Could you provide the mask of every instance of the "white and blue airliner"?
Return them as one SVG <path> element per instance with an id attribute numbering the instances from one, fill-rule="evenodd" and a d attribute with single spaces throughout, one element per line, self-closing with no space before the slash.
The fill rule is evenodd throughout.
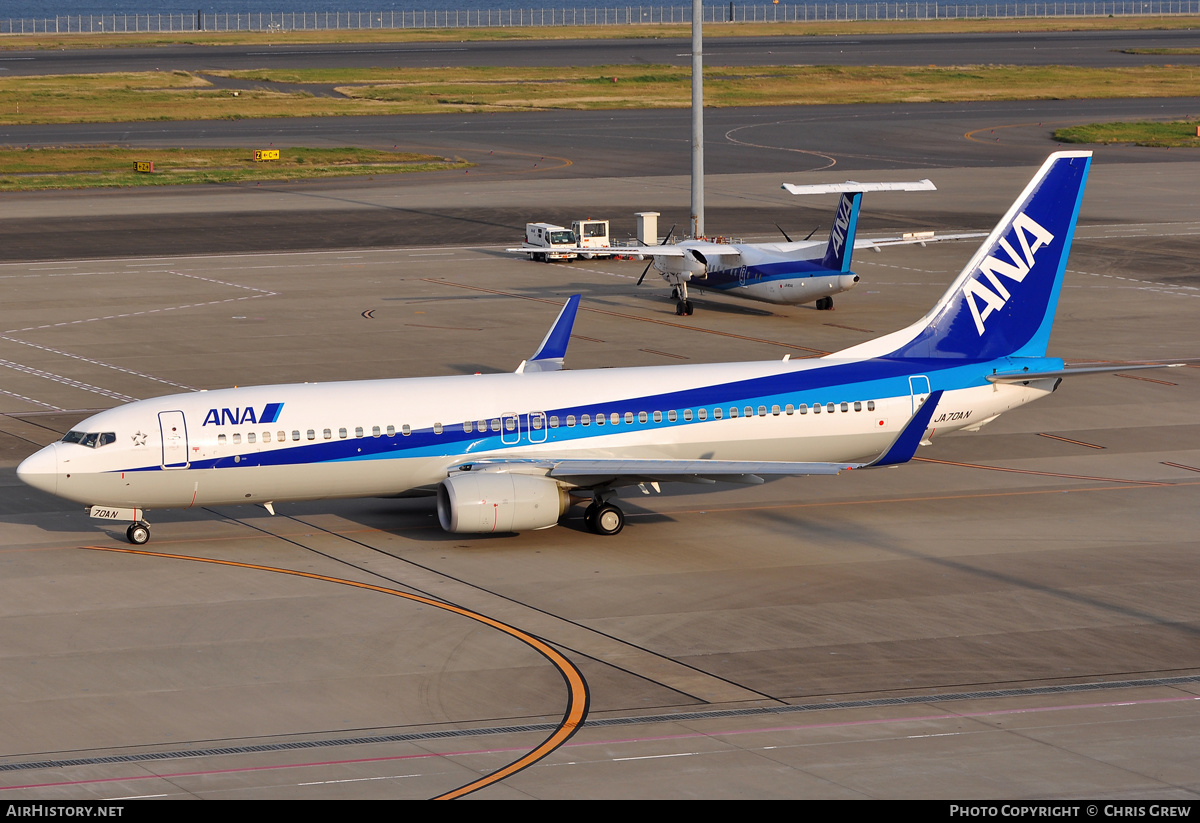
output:
<path id="1" fill-rule="evenodd" d="M 784 189 L 794 194 L 841 194 L 827 240 L 793 240 L 784 233 L 785 242 L 744 243 L 718 238 L 687 239 L 670 244 L 670 234 L 661 245 L 574 248 L 570 250 L 582 254 L 600 252 L 621 255 L 631 254 L 651 260 L 637 282 L 640 286 L 652 266 L 672 288 L 678 316 L 691 316 L 694 311 L 688 287 L 699 288 L 711 293 L 782 305 L 813 303 L 818 310 L 832 310 L 835 296 L 855 288 L 861 278 L 851 269 L 853 251 L 899 245 L 981 237 L 976 233 L 934 236 L 933 232 L 921 233 L 919 237 L 859 239 L 855 236 L 864 192 L 899 191 L 936 191 L 934 184 L 927 179 L 913 182 L 899 182 L 796 185 L 782 184 Z"/>
<path id="2" fill-rule="evenodd" d="M 512 532 L 553 527 L 574 503 L 586 504 L 586 522 L 596 534 L 620 533 L 625 517 L 614 501 L 618 488 L 679 480 L 760 483 L 768 476 L 827 474 L 906 462 L 934 432 L 977 429 L 1007 411 L 1053 392 L 1064 375 L 1129 367 L 1067 368 L 1046 350 L 1091 159 L 1090 152 L 1059 152 L 1049 158 L 929 314 L 905 329 L 818 359 L 574 371 L 561 369 L 580 297 L 571 297 L 536 353 L 513 373 L 251 387 L 182 394 L 140 401 L 99 413 L 19 464 L 18 477 L 38 489 L 88 505 L 93 518 L 128 522 L 127 539 L 141 545 L 150 538 L 145 509 L 254 503 L 272 512 L 275 503 L 333 498 L 436 495 L 439 520 L 446 531 L 464 533 Z"/>

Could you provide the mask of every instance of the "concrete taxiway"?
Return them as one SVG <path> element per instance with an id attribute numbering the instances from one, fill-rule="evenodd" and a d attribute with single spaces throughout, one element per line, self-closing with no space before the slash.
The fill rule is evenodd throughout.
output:
<path id="1" fill-rule="evenodd" d="M 690 65 L 691 40 L 686 37 L 584 40 L 302 44 L 193 45 L 175 44 L 114 49 L 6 49 L 0 57 L 0 72 L 13 76 L 142 71 L 190 71 L 321 68 L 520 66 Z M 1186 52 L 1199 42 L 1194 30 L 1163 30 L 936 33 L 804 36 L 705 37 L 705 65 L 713 66 L 832 65 L 1032 65 L 1069 64 L 1087 67 L 1158 65 L 1164 62 L 1196 65 L 1200 55 L 1152 53 L 1165 48 Z"/>
<path id="2" fill-rule="evenodd" d="M 0 798 L 422 798 L 480 785 L 471 797 L 1159 798 L 1194 801 L 1200 793 L 1200 636 L 1197 494 L 1200 489 L 1200 371 L 1194 367 L 1067 380 L 1055 395 L 1004 416 L 978 433 L 937 437 L 906 467 L 746 486 L 668 487 L 662 496 L 626 493 L 627 529 L 614 539 L 587 533 L 575 511 L 549 531 L 486 538 L 443 534 L 427 500 L 365 500 L 241 508 L 151 512 L 154 540 L 141 554 L 74 506 L 18 484 L 14 464 L 96 408 L 164 393 L 238 385 L 510 370 L 532 351 L 568 294 L 585 295 L 567 362 L 574 369 L 805 356 L 843 348 L 908 324 L 931 306 L 975 248 L 964 242 L 859 255 L 862 284 L 828 312 L 697 297 L 694 317 L 676 318 L 661 286 L 634 286 L 643 264 L 615 260 L 539 265 L 478 244 L 451 245 L 429 244 L 327 251 L 57 259 L 0 266 L 0 729 Z M 1095 162 L 1050 348 L 1069 360 L 1200 357 L 1196 318 L 1200 303 L 1200 164 L 1173 155 L 1145 163 Z M 938 170 L 936 195 L 870 196 L 876 231 L 938 223 L 988 230 L 1033 172 L 1034 164 Z M 513 211 L 573 202 L 586 188 L 603 208 L 640 209 L 644 190 L 666 192 L 682 180 L 663 177 L 588 184 L 567 180 L 473 182 L 469 195 Z M 735 210 L 749 198 L 785 199 L 775 175 L 712 177 L 708 202 Z M 459 181 L 429 182 L 421 197 L 453 201 L 469 194 Z M 935 175 L 917 164 L 887 171 L 897 179 Z"/>

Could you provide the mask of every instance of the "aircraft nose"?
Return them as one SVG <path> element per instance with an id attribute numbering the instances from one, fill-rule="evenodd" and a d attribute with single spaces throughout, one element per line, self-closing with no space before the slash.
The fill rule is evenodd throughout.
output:
<path id="1" fill-rule="evenodd" d="M 17 468 L 17 475 L 24 482 L 33 487 L 51 494 L 57 494 L 58 474 L 57 443 L 52 443 L 25 459 Z"/>

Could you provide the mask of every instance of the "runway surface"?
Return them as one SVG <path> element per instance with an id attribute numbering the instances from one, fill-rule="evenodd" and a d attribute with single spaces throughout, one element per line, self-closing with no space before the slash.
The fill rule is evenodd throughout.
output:
<path id="1" fill-rule="evenodd" d="M 298 68 L 367 68 L 380 66 L 412 68 L 451 66 L 554 66 L 659 65 L 691 66 L 691 38 L 656 39 L 342 44 L 171 45 L 104 49 L 38 50 L 6 49 L 0 53 L 0 74 L 14 76 L 139 71 L 205 71 Z M 1141 31 L 1007 32 L 969 34 L 906 34 L 823 36 L 706 37 L 704 48 L 706 66 L 823 65 L 1070 65 L 1097 67 L 1199 63 L 1200 55 L 1159 55 L 1127 53 L 1138 49 L 1195 48 L 1200 42 L 1195 31 L 1183 30 Z"/>
<path id="2" fill-rule="evenodd" d="M 829 314 L 699 298 L 694 318 L 676 319 L 661 287 L 634 287 L 639 263 L 534 264 L 485 247 L 436 246 L 331 252 L 57 261 L 0 266 L 8 297 L 0 309 L 4 461 L 0 549 L 0 722 L 6 730 L 0 778 L 1 798 L 232 797 L 431 797 L 448 793 L 530 755 L 582 700 L 588 717 L 581 729 L 537 763 L 476 792 L 471 797 L 713 797 L 1196 798 L 1200 710 L 1195 503 L 1200 477 L 1199 377 L 1196 368 L 1070 380 L 1053 396 L 974 433 L 936 439 L 914 463 L 895 470 L 625 497 L 630 525 L 614 540 L 587 534 L 576 515 L 549 531 L 489 539 L 441 533 L 429 502 L 371 500 L 279 506 L 276 518 L 251 508 L 153 512 L 155 554 L 129 554 L 120 532 L 92 525 L 78 507 L 20 486 L 14 462 L 94 409 L 167 392 L 238 384 L 508 370 L 531 352 L 568 293 L 585 295 L 568 362 L 573 368 L 771 358 L 838 349 L 906 324 L 930 306 L 972 250 L 960 243 L 861 256 L 862 285 Z M 1200 185 L 1200 163 L 1096 164 L 1051 349 L 1071 359 L 1196 357 L 1197 232 L 1190 196 Z M 1000 212 L 1033 169 L 947 170 L 937 195 L 874 197 L 873 205 L 917 224 L 924 209 Z M 543 639 L 581 673 L 578 682 L 520 637 Z M 745 190 L 754 177 L 717 181 L 719 189 Z M 456 604 L 451 612 L 411 596 Z"/>

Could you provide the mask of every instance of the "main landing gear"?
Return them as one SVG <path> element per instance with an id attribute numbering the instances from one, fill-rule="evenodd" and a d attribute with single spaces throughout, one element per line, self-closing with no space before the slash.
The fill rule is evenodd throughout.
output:
<path id="1" fill-rule="evenodd" d="M 140 521 L 132 524 L 126 529 L 126 537 L 131 544 L 140 546 L 148 543 L 150 536 L 150 529 L 149 524 Z"/>
<path id="2" fill-rule="evenodd" d="M 832 310 L 834 306 L 833 298 L 826 296 L 818 299 L 815 303 L 815 308 L 820 311 L 825 311 Z"/>
<path id="3" fill-rule="evenodd" d="M 614 504 L 606 502 L 592 502 L 585 511 L 584 518 L 590 530 L 599 535 L 616 535 L 623 529 L 625 516 L 622 510 Z"/>

